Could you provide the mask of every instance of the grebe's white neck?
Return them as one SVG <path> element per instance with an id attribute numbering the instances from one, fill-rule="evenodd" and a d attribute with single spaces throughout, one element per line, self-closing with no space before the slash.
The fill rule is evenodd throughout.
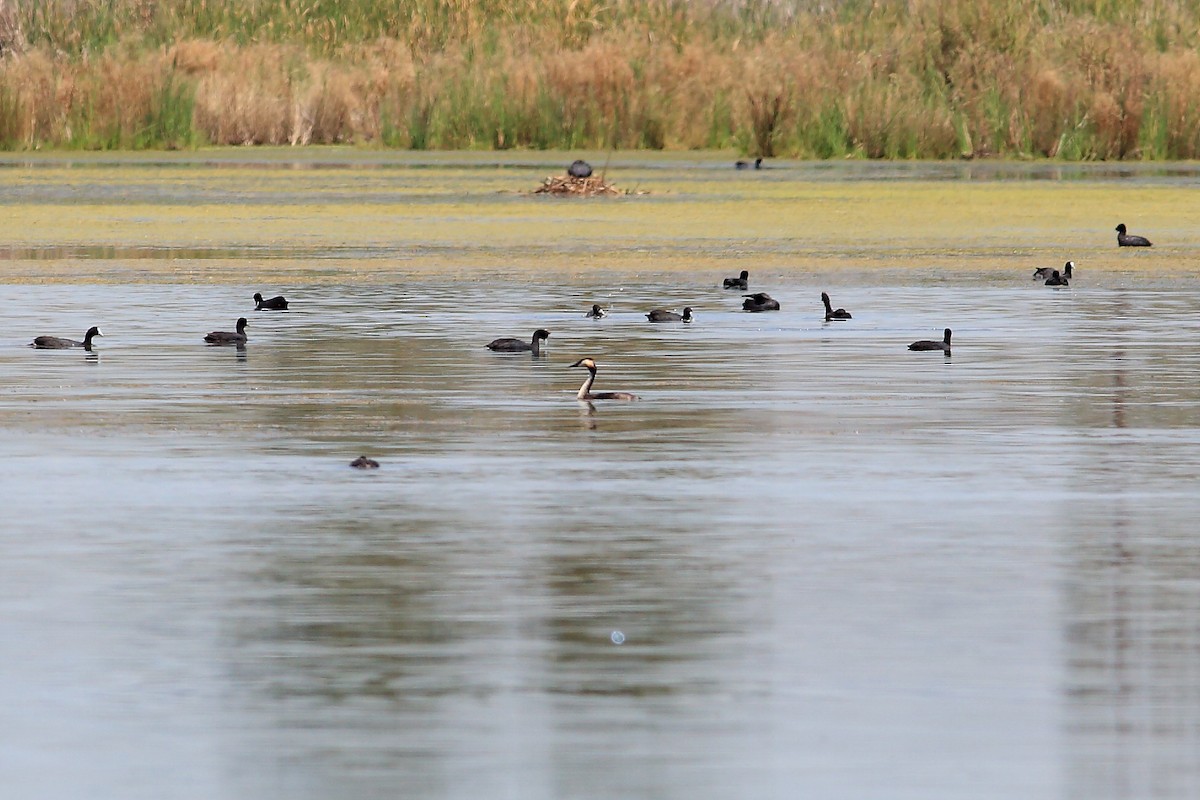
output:
<path id="1" fill-rule="evenodd" d="M 587 367 L 589 374 L 583 383 L 577 395 L 577 399 L 581 401 L 585 401 L 589 399 L 591 389 L 596 377 L 596 367 L 588 365 Z"/>

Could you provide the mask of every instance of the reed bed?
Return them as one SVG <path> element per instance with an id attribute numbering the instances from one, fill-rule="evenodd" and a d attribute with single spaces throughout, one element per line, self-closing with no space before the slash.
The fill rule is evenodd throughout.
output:
<path id="1" fill-rule="evenodd" d="M 1039 157 L 1067 159 L 1192 159 L 1200 156 L 1200 0 L 994 0 L 913 0 L 825 4 L 783 0 L 478 0 L 61 0 L 57 2 L 0 1 L 0 148 L 181 148 L 205 145 L 352 143 L 411 149 L 728 149 L 762 156 L 896 158 Z"/>

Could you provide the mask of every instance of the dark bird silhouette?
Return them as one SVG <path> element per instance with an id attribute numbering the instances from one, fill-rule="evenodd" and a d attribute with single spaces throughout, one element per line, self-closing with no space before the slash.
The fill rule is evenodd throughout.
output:
<path id="1" fill-rule="evenodd" d="M 744 160 L 739 160 L 735 162 L 735 168 L 739 170 L 743 170 L 751 168 L 752 165 L 754 169 L 761 169 L 763 158 L 761 157 L 757 157 L 752 164 Z"/>
<path id="2" fill-rule="evenodd" d="M 591 310 L 587 312 L 586 317 L 598 319 L 603 318 L 608 313 L 598 304 L 593 304 Z"/>
<path id="3" fill-rule="evenodd" d="M 950 355 L 951 351 L 951 329 L 946 328 L 944 332 L 944 337 L 943 341 L 922 340 L 914 342 L 908 346 L 908 349 L 914 351 L 927 351 L 938 350 L 943 351 L 946 355 Z"/>
<path id="4" fill-rule="evenodd" d="M 1045 267 L 1034 270 L 1032 280 L 1045 280 L 1050 278 L 1057 270 L 1049 267 Z M 1070 279 L 1073 277 L 1073 273 L 1074 265 L 1073 261 L 1067 261 L 1065 264 L 1061 273 L 1065 278 Z"/>
<path id="5" fill-rule="evenodd" d="M 576 160 L 567 168 L 568 175 L 574 178 L 588 178 L 593 174 L 593 170 L 590 164 L 582 160 Z"/>
<path id="6" fill-rule="evenodd" d="M 743 269 L 738 277 L 733 277 L 725 278 L 723 282 L 723 288 L 728 289 L 733 289 L 748 290 L 748 280 L 749 272 Z"/>
<path id="7" fill-rule="evenodd" d="M 825 309 L 825 321 L 836 320 L 847 320 L 852 319 L 852 315 L 843 308 L 832 309 L 830 298 L 827 293 L 822 292 L 821 296 Z"/>
<path id="8" fill-rule="evenodd" d="M 651 322 L 659 323 L 664 322 L 680 322 L 689 323 L 693 320 L 691 307 L 685 307 L 682 314 L 680 314 L 661 309 L 656 309 L 646 314 L 647 319 Z"/>
<path id="9" fill-rule="evenodd" d="M 261 294 L 256 292 L 253 296 L 256 306 L 255 311 L 268 310 L 287 310 L 288 306 L 288 301 L 282 296 L 273 297 L 265 300 Z"/>
<path id="10" fill-rule="evenodd" d="M 218 331 L 214 331 L 204 336 L 204 341 L 211 345 L 243 345 L 248 341 L 244 330 L 247 326 L 247 319 L 243 317 L 237 320 L 236 327 L 236 332 Z"/>
<path id="11" fill-rule="evenodd" d="M 583 367 L 589 371 L 589 376 L 585 380 L 577 394 L 577 399 L 581 401 L 604 400 L 621 400 L 630 401 L 638 399 L 637 395 L 626 392 L 602 392 L 594 393 L 590 391 L 596 377 L 597 367 L 593 359 L 589 357 L 585 357 L 574 363 L 568 368 Z"/>
<path id="12" fill-rule="evenodd" d="M 1068 286 L 1069 282 L 1067 278 L 1061 275 L 1058 270 L 1053 270 L 1050 277 L 1045 281 L 1044 285 L 1053 287 L 1062 286 Z"/>
<path id="13" fill-rule="evenodd" d="M 1118 234 L 1118 245 L 1124 247 L 1149 247 L 1153 244 L 1145 237 L 1134 235 L 1128 235 L 1126 232 L 1126 227 L 1124 223 L 1120 223 L 1115 229 Z"/>
<path id="14" fill-rule="evenodd" d="M 742 310 L 750 312 L 757 312 L 776 311 L 780 310 L 780 304 L 766 293 L 755 293 L 742 296 L 746 298 L 743 302 Z"/>
<path id="15" fill-rule="evenodd" d="M 376 469 L 380 466 L 379 462 L 364 455 L 350 462 L 349 466 L 358 469 Z"/>
<path id="16" fill-rule="evenodd" d="M 90 352 L 92 348 L 92 341 L 95 336 L 103 336 L 98 327 L 92 326 L 86 333 L 82 341 L 50 336 L 38 336 L 28 346 L 38 349 L 65 349 L 81 347 Z"/>
<path id="17" fill-rule="evenodd" d="M 537 329 L 532 335 L 531 340 L 527 342 L 516 338 L 498 338 L 486 345 L 488 349 L 499 352 L 527 352 L 531 351 L 534 356 L 540 356 L 541 342 L 550 336 L 550 332 L 544 329 Z"/>

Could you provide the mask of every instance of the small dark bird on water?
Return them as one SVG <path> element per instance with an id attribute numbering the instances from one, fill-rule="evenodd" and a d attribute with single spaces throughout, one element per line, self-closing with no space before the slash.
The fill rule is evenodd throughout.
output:
<path id="1" fill-rule="evenodd" d="M 1068 286 L 1069 282 L 1067 278 L 1061 275 L 1058 270 L 1053 270 L 1050 277 L 1045 281 L 1044 285 L 1053 287 L 1062 286 Z"/>
<path id="2" fill-rule="evenodd" d="M 38 336 L 31 342 L 29 346 L 36 349 L 67 349 L 81 347 L 90 352 L 92 348 L 92 341 L 95 336 L 103 336 L 98 327 L 93 326 L 86 333 L 82 341 L 50 336 Z"/>
<path id="3" fill-rule="evenodd" d="M 574 178 L 587 178 L 592 176 L 593 170 L 590 164 L 582 160 L 576 160 L 567 168 L 568 175 Z"/>
<path id="4" fill-rule="evenodd" d="M 691 307 L 685 307 L 682 314 L 677 313 L 661 309 L 655 309 L 645 315 L 650 322 L 660 323 L 665 322 L 679 322 L 690 323 L 693 319 Z"/>
<path id="5" fill-rule="evenodd" d="M 738 170 L 743 170 L 751 168 L 751 166 L 755 169 L 760 169 L 763 161 L 763 157 L 757 157 L 752 164 L 744 160 L 739 160 L 735 162 L 735 168 Z"/>
<path id="6" fill-rule="evenodd" d="M 593 304 L 591 310 L 584 316 L 591 318 L 599 319 L 604 317 L 608 313 L 598 304 Z"/>
<path id="7" fill-rule="evenodd" d="M 755 294 L 744 295 L 743 310 L 750 312 L 757 312 L 776 311 L 780 310 L 780 304 L 766 293 L 753 293 Z"/>
<path id="8" fill-rule="evenodd" d="M 1151 247 L 1152 243 L 1147 238 L 1136 235 L 1128 235 L 1126 232 L 1126 227 L 1124 223 L 1120 223 L 1115 229 L 1118 234 L 1118 245 L 1124 247 Z"/>
<path id="9" fill-rule="evenodd" d="M 527 352 L 532 351 L 533 356 L 540 356 L 541 342 L 550 337 L 550 331 L 543 329 L 539 329 L 533 332 L 530 342 L 515 338 L 498 338 L 486 345 L 489 350 L 500 352 Z"/>
<path id="10" fill-rule="evenodd" d="M 725 278 L 723 282 L 723 288 L 728 289 L 733 289 L 748 290 L 748 280 L 749 272 L 746 270 L 742 270 L 738 277 L 733 277 Z"/>
<path id="11" fill-rule="evenodd" d="M 236 327 L 236 332 L 220 331 L 214 331 L 204 336 L 204 341 L 211 345 L 232 345 L 243 346 L 247 341 L 247 337 L 244 330 L 247 326 L 247 319 L 243 317 L 237 320 Z"/>
<path id="12" fill-rule="evenodd" d="M 838 320 L 847 320 L 852 319 L 852 315 L 843 308 L 832 309 L 830 298 L 827 293 L 822 292 L 821 296 L 825 309 L 825 321 Z"/>
<path id="13" fill-rule="evenodd" d="M 379 469 L 380 463 L 364 455 L 350 462 L 349 466 L 358 469 Z"/>
<path id="14" fill-rule="evenodd" d="M 267 299 L 264 299 L 261 293 L 256 293 L 252 296 L 256 304 L 255 311 L 268 310 L 288 310 L 288 301 L 282 296 L 278 296 Z"/>
<path id="15" fill-rule="evenodd" d="M 944 331 L 944 337 L 943 341 L 922 340 L 914 342 L 907 347 L 912 351 L 929 351 L 938 350 L 943 351 L 946 355 L 950 355 L 951 351 L 951 329 L 947 328 Z"/>
<path id="16" fill-rule="evenodd" d="M 1035 269 L 1032 278 L 1034 280 L 1044 280 L 1048 279 L 1057 271 L 1052 268 L 1046 267 Z M 1067 261 L 1065 264 L 1061 273 L 1065 278 L 1070 279 L 1073 277 L 1073 273 L 1074 265 L 1073 261 Z"/>

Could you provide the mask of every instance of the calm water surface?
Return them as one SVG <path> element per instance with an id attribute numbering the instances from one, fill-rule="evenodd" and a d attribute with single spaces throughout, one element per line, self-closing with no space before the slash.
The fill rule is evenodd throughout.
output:
<path id="1" fill-rule="evenodd" d="M 1070 290 L 1050 290 L 1015 274 L 858 274 L 834 286 L 802 270 L 761 279 L 784 311 L 743 315 L 737 293 L 717 290 L 720 274 L 649 271 L 538 279 L 373 276 L 366 281 L 288 284 L 289 313 L 253 313 L 247 285 L 0 285 L 0 621 L 0 778 L 12 798 L 1049 798 L 1191 798 L 1200 793 L 1200 559 L 1196 536 L 1200 450 L 1200 279 L 1131 282 L 1125 274 L 1082 274 Z M 584 376 L 566 366 L 587 354 L 602 364 L 596 388 L 638 392 L 639 403 L 580 405 L 573 396 Z M 544 358 L 491 353 L 482 346 L 496 336 L 526 336 L 539 326 L 553 331 Z M 38 333 L 80 337 L 94 323 L 106 332 L 93 353 L 34 351 L 25 345 Z M 200 336 L 250 317 L 246 350 L 204 347 Z M 905 350 L 949 325 L 955 330 L 953 357 Z M 649 325 L 646 309 L 694 306 L 694 325 Z M 854 313 L 851 323 L 821 322 L 820 290 Z M 346 465 L 365 452 L 384 465 L 366 474 Z M 582 317 L 593 301 L 613 308 L 604 321 Z"/>

